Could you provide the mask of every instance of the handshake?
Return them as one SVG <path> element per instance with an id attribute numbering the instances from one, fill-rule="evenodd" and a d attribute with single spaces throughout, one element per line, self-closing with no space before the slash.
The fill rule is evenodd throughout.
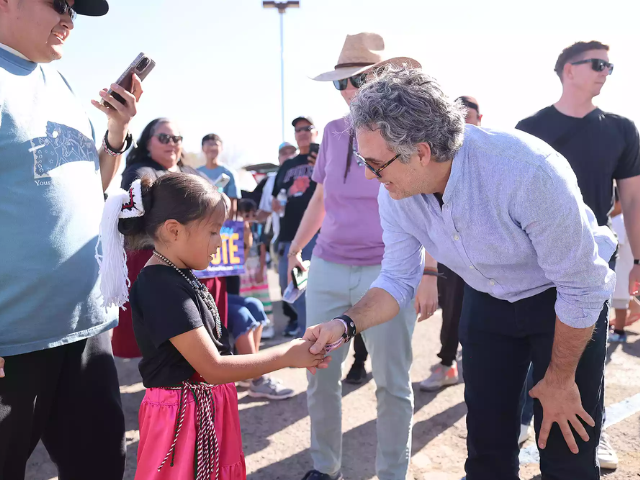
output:
<path id="1" fill-rule="evenodd" d="M 317 369 L 323 369 L 328 367 L 331 357 L 325 356 L 330 352 L 338 348 L 344 343 L 348 342 L 355 335 L 356 331 L 354 322 L 348 317 L 343 315 L 328 322 L 308 328 L 302 339 L 291 342 L 289 347 L 291 355 L 291 366 L 300 368 L 305 367 L 314 375 Z"/>

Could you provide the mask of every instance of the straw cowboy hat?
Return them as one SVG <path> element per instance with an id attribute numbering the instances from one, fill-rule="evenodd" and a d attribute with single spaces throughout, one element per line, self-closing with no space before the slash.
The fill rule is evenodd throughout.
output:
<path id="1" fill-rule="evenodd" d="M 373 33 L 360 33 L 355 35 L 347 35 L 346 39 L 337 63 L 332 71 L 326 72 L 312 79 L 318 81 L 327 81 L 342 80 L 367 71 L 375 67 L 380 67 L 389 64 L 400 66 L 404 64 L 414 68 L 421 68 L 420 63 L 412 58 L 404 57 L 394 57 L 383 61 L 384 41 L 380 35 Z"/>

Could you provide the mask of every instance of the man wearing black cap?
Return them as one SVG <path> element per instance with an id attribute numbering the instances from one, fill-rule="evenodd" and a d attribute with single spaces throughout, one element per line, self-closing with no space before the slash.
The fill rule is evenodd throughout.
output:
<path id="1" fill-rule="evenodd" d="M 283 293 L 288 284 L 287 257 L 293 240 L 317 185 L 312 179 L 316 155 L 315 151 L 309 154 L 311 144 L 316 141 L 318 133 L 310 117 L 301 116 L 294 119 L 292 123 L 295 130 L 295 138 L 299 148 L 299 154 L 295 157 L 284 162 L 280 168 L 276 177 L 272 193 L 273 199 L 273 211 L 281 214 L 283 207 L 281 201 L 277 198 L 286 195 L 286 202 L 280 228 L 278 240 L 278 252 L 281 259 L 278 264 L 280 284 Z M 284 332 L 284 336 L 298 336 L 306 326 L 306 301 L 304 293 L 293 305 L 298 315 L 296 320 L 290 320 Z M 302 251 L 303 260 L 309 260 L 315 244 L 315 237 Z"/>
<path id="2" fill-rule="evenodd" d="M 7 480 L 23 479 L 28 458 L 41 438 L 62 479 L 118 480 L 123 476 L 125 455 L 124 420 L 108 330 L 117 325 L 117 312 L 102 308 L 95 251 L 106 190 L 119 167 L 121 155 L 133 141 L 128 129 L 142 91 L 138 77 L 133 78 L 133 94 L 115 85 L 110 87 L 125 100 L 121 104 L 105 89 L 99 94 L 113 109 L 94 101 L 94 105 L 108 116 L 108 132 L 99 140 L 103 146 L 98 152 L 93 128 L 82 105 L 74 95 L 65 79 L 49 63 L 62 57 L 64 44 L 73 28 L 76 14 L 98 16 L 108 13 L 108 3 L 101 0 L 0 0 L 0 217 L 0 250 L 3 254 L 0 270 L 0 413 L 0 479 Z"/>

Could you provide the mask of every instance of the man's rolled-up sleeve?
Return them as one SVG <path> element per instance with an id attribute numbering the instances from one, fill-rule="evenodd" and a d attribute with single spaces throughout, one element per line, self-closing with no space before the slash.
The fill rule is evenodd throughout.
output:
<path id="1" fill-rule="evenodd" d="M 395 202 L 382 187 L 378 197 L 381 224 L 383 229 L 383 239 L 385 248 L 381 271 L 378 277 L 372 284 L 370 288 L 379 288 L 388 292 L 397 302 L 400 308 L 407 306 L 414 296 L 421 279 L 424 265 L 424 249 L 418 239 L 404 230 L 398 220 L 398 213 L 391 202 Z"/>
<path id="2" fill-rule="evenodd" d="M 610 299 L 615 286 L 615 273 L 609 269 L 608 263 L 615 251 L 616 241 L 608 227 L 598 227 L 594 214 L 584 203 L 575 175 L 567 161 L 560 154 L 553 154 L 548 165 L 535 168 L 520 192 L 515 211 L 515 218 L 528 235 L 537 254 L 538 263 L 557 290 L 555 310 L 560 321 L 573 328 L 586 328 L 595 324 L 606 301 Z"/>

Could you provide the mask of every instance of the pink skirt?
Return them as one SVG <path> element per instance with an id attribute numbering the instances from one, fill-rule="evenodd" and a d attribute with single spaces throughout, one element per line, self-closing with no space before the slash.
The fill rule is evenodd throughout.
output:
<path id="1" fill-rule="evenodd" d="M 246 471 L 239 420 L 236 388 L 233 383 L 223 385 L 188 388 L 185 392 L 160 388 L 147 389 L 139 411 L 140 439 L 137 457 L 137 468 L 135 480 L 186 480 L 197 479 L 246 480 Z"/>

